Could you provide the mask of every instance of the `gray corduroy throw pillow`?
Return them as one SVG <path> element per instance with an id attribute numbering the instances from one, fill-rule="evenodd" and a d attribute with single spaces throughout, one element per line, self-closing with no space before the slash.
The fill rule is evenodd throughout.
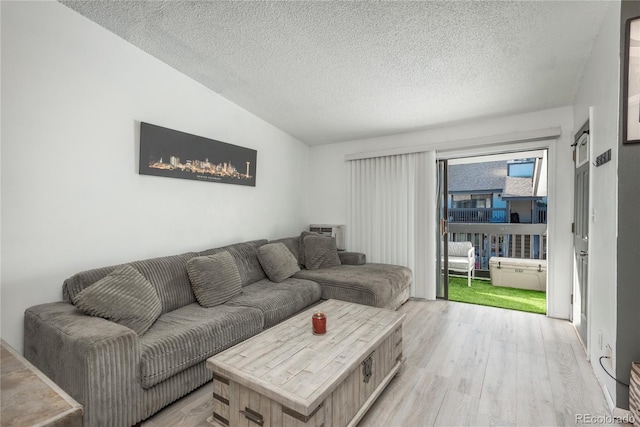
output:
<path id="1" fill-rule="evenodd" d="M 322 236 L 321 234 L 314 232 L 307 231 L 303 231 L 300 235 L 300 240 L 299 261 L 299 265 L 302 266 L 306 266 L 305 257 L 304 242 L 304 238 L 309 235 L 314 236 Z"/>
<path id="2" fill-rule="evenodd" d="M 341 262 L 337 250 L 336 239 L 332 237 L 308 235 L 303 238 L 305 257 L 305 267 L 309 270 L 313 270 L 321 268 L 326 268 L 340 266 Z"/>
<path id="3" fill-rule="evenodd" d="M 126 265 L 115 270 L 100 280 L 86 288 L 76 295 L 74 303 L 78 309 L 89 315 L 104 318 L 132 329 L 139 335 L 144 334 L 161 314 L 161 302 L 154 287 L 140 272 L 130 265 Z"/>
<path id="4" fill-rule="evenodd" d="M 242 288 L 242 283 L 240 274 L 234 258 L 228 251 L 224 251 L 211 255 L 192 258 L 187 263 L 187 270 L 191 284 L 192 289 L 199 304 L 204 307 L 213 307 L 221 304 L 227 301 L 241 292 Z"/>
<path id="5" fill-rule="evenodd" d="M 276 282 L 281 282 L 292 276 L 300 270 L 296 259 L 289 249 L 282 243 L 269 243 L 258 248 L 257 254 L 260 264 L 271 281 Z"/>

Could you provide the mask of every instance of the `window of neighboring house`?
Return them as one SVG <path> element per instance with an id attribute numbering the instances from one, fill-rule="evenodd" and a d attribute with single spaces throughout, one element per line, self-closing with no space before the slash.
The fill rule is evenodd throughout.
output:
<path id="1" fill-rule="evenodd" d="M 516 160 L 512 161 L 507 164 L 507 176 L 514 177 L 533 177 L 534 171 L 534 159 L 523 159 L 521 160 Z"/>
<path id="2" fill-rule="evenodd" d="M 490 208 L 491 206 L 492 194 L 471 194 L 473 195 L 465 194 L 453 194 L 452 197 L 452 208 Z"/>

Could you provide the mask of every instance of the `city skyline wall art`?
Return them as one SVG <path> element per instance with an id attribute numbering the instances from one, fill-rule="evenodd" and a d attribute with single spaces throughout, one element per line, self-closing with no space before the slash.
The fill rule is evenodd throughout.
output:
<path id="1" fill-rule="evenodd" d="M 174 130 L 147 123 L 141 121 L 140 130 L 140 151 L 139 174 L 212 182 L 251 186 L 256 186 L 256 173 L 257 151 L 231 144 Z"/>

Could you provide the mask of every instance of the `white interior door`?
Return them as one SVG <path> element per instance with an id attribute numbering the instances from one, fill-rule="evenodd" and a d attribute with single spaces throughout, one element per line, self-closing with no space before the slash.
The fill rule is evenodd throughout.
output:
<path id="1" fill-rule="evenodd" d="M 587 348 L 588 306 L 588 261 L 589 257 L 588 250 L 589 218 L 589 135 L 586 129 L 578 138 L 575 148 L 575 170 L 574 193 L 574 221 L 573 225 L 574 249 L 573 322 L 585 348 Z"/>

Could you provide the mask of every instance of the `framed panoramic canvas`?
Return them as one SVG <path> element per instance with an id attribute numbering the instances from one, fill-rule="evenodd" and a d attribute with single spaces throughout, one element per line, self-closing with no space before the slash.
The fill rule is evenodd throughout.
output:
<path id="1" fill-rule="evenodd" d="M 623 88 L 624 93 L 623 98 L 623 143 L 640 143 L 640 17 L 627 20 L 626 31 L 624 65 L 625 74 Z"/>
<path id="2" fill-rule="evenodd" d="M 257 151 L 227 143 L 190 134 L 142 122 L 140 130 L 140 153 L 139 174 L 148 175 L 251 186 L 256 186 L 256 175 Z"/>

